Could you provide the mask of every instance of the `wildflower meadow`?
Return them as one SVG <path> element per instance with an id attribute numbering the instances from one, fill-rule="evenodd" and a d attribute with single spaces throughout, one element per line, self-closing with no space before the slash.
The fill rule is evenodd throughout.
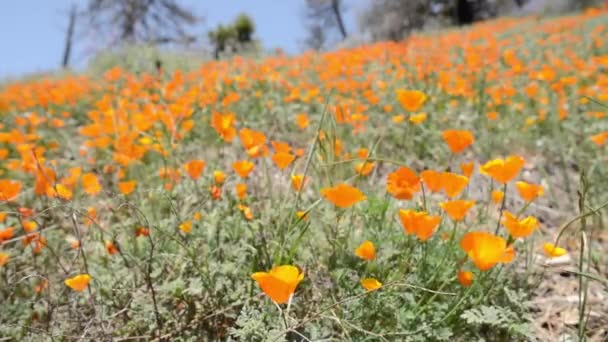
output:
<path id="1" fill-rule="evenodd" d="M 500 18 L 464 28 L 414 34 L 403 42 L 385 42 L 328 52 L 287 56 L 279 52 L 262 58 L 234 57 L 193 66 L 135 70 L 119 66 L 97 73 L 65 73 L 0 84 L 0 340 L 189 341 L 210 340 L 255 341 L 523 341 L 527 340 L 600 341 L 608 339 L 608 231 L 604 223 L 608 205 L 608 122 L 608 11 L 592 9 L 556 18 Z"/>

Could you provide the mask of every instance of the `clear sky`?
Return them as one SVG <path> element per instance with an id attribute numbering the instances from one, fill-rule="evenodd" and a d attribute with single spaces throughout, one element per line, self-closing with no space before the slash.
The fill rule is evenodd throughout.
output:
<path id="1" fill-rule="evenodd" d="M 0 79 L 16 77 L 24 74 L 55 69 L 60 65 L 69 8 L 74 3 L 84 7 L 86 0 L 4 0 L 0 5 Z M 306 35 L 304 19 L 304 0 L 181 0 L 183 4 L 204 18 L 204 23 L 194 32 L 202 36 L 208 29 L 213 28 L 219 23 L 228 23 L 239 14 L 244 12 L 252 16 L 256 25 L 256 38 L 260 39 L 266 48 L 282 47 L 287 53 L 297 53 L 301 48 L 301 43 Z M 83 42 L 83 38 L 77 45 L 71 59 L 77 68 L 85 65 L 89 55 L 84 47 L 95 42 Z M 357 9 L 365 0 L 346 0 L 350 9 L 345 15 L 346 26 L 352 31 L 356 28 L 356 17 Z"/>

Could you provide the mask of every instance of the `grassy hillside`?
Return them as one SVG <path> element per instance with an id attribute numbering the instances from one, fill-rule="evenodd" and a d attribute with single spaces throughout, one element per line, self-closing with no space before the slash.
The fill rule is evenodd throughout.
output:
<path id="1" fill-rule="evenodd" d="M 608 12 L 594 10 L 554 19 L 505 18 L 461 29 L 327 53 L 253 60 L 240 57 L 169 72 L 133 72 L 116 67 L 99 74 L 49 77 L 4 85 L 0 95 L 0 338 L 34 340 L 276 340 L 550 340 L 565 336 L 602 340 L 608 336 L 605 299 L 608 285 L 607 231 L 602 222 L 608 198 L 606 158 L 608 86 Z M 154 65 L 146 60 L 126 65 Z"/>

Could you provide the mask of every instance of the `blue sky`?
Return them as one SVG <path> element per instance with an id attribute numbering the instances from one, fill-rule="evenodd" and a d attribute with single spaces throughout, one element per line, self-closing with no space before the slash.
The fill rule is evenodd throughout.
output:
<path id="1" fill-rule="evenodd" d="M 0 79 L 16 77 L 28 73 L 52 70 L 59 66 L 62 54 L 67 16 L 71 4 L 75 3 L 81 6 L 86 4 L 87 0 L 5 0 L 0 7 L 0 40 L 2 47 L 0 54 Z M 240 13 L 245 12 L 252 16 L 256 24 L 256 35 L 267 49 L 280 47 L 289 53 L 297 53 L 306 34 L 304 20 L 304 0 L 181 0 L 183 4 L 205 19 L 204 24 L 197 29 L 202 36 L 207 29 L 215 27 L 219 23 L 228 23 Z M 95 42 L 79 41 L 71 58 L 77 68 L 85 65 L 88 57 L 85 46 Z M 346 0 L 350 10 L 346 14 L 345 19 L 348 29 L 352 30 L 356 29 L 356 13 L 364 0 Z"/>

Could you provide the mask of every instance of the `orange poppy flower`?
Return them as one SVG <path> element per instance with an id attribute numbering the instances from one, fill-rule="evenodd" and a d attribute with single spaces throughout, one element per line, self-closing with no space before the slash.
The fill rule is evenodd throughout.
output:
<path id="1" fill-rule="evenodd" d="M 446 130 L 442 132 L 442 136 L 444 140 L 448 145 L 451 151 L 456 154 L 463 152 L 467 148 L 474 143 L 474 137 L 470 131 L 464 130 Z"/>
<path id="2" fill-rule="evenodd" d="M 371 291 L 376 290 L 382 287 L 382 283 L 377 280 L 378 279 L 372 278 L 366 278 L 361 280 L 361 286 L 367 291 Z"/>
<path id="3" fill-rule="evenodd" d="M 38 227 L 37 223 L 34 221 L 24 220 L 22 223 L 22 228 L 23 228 L 25 232 L 29 233 L 35 231 Z"/>
<path id="4" fill-rule="evenodd" d="M 233 163 L 233 168 L 238 175 L 243 179 L 247 178 L 250 173 L 254 168 L 255 165 L 251 162 L 246 160 L 240 160 Z"/>
<path id="5" fill-rule="evenodd" d="M 309 125 L 309 119 L 307 114 L 303 113 L 302 114 L 298 114 L 296 117 L 296 123 L 301 130 L 302 130 L 306 129 Z"/>
<path id="6" fill-rule="evenodd" d="M 118 183 L 117 185 L 120 192 L 124 195 L 128 195 L 133 192 L 137 184 L 137 181 L 133 180 L 129 181 L 123 181 Z"/>
<path id="7" fill-rule="evenodd" d="M 482 173 L 486 174 L 499 183 L 504 184 L 508 182 L 517 176 L 523 166 L 525 162 L 523 158 L 519 156 L 510 156 L 505 159 L 496 159 L 489 161 L 481 167 Z"/>
<path id="8" fill-rule="evenodd" d="M 86 274 L 80 274 L 76 276 L 65 280 L 64 283 L 73 290 L 79 292 L 80 292 L 84 291 L 87 287 L 92 278 L 91 277 L 90 275 Z"/>
<path id="9" fill-rule="evenodd" d="M 305 211 L 297 211 L 296 213 L 296 217 L 301 220 L 307 220 L 308 218 L 308 213 Z"/>
<path id="10" fill-rule="evenodd" d="M 14 235 L 14 228 L 12 227 L 6 227 L 8 228 L 0 229 L 0 243 L 7 240 L 11 239 Z"/>
<path id="11" fill-rule="evenodd" d="M 206 165 L 205 161 L 201 160 L 192 160 L 184 164 L 184 168 L 190 177 L 191 179 L 195 180 L 199 178 L 204 170 L 204 169 Z"/>
<path id="12" fill-rule="evenodd" d="M 451 198 L 458 196 L 466 187 L 468 185 L 469 179 L 468 177 L 448 172 L 445 172 L 441 174 L 442 181 L 441 179 L 441 184 L 443 185 L 443 189 L 448 197 Z"/>
<path id="13" fill-rule="evenodd" d="M 214 178 L 214 182 L 219 185 L 223 184 L 225 180 L 226 176 L 222 171 L 216 170 L 213 173 Z"/>
<path id="14" fill-rule="evenodd" d="M 72 199 L 73 196 L 73 192 L 63 184 L 57 184 L 54 188 L 56 192 L 50 192 L 49 196 L 55 195 L 55 194 L 60 198 L 68 201 Z"/>
<path id="15" fill-rule="evenodd" d="M 420 114 L 412 115 L 407 119 L 410 121 L 410 122 L 416 125 L 418 125 L 426 121 L 427 117 L 427 113 L 418 113 Z"/>
<path id="16" fill-rule="evenodd" d="M 236 188 L 237 198 L 238 196 L 239 200 L 243 200 L 246 197 L 247 193 L 247 185 L 244 183 L 238 183 L 235 188 Z"/>
<path id="17" fill-rule="evenodd" d="M 297 175 L 292 175 L 291 177 L 292 187 L 295 191 L 299 191 L 305 182 L 305 178 L 304 175 L 299 174 Z"/>
<path id="18" fill-rule="evenodd" d="M 178 228 L 183 232 L 183 233 L 188 234 L 192 231 L 192 221 L 188 220 L 180 224 Z"/>
<path id="19" fill-rule="evenodd" d="M 422 92 L 417 90 L 413 90 L 397 89 L 396 92 L 397 99 L 400 103 L 403 108 L 411 112 L 415 112 L 421 108 L 424 104 L 427 98 L 426 94 Z"/>
<path id="20" fill-rule="evenodd" d="M 489 270 L 498 263 L 508 263 L 512 261 L 515 255 L 513 247 L 506 245 L 506 241 L 500 237 L 487 232 L 477 231 L 466 233 L 461 241 L 460 246 L 472 260 L 475 265 L 479 270 L 484 271 Z"/>
<path id="21" fill-rule="evenodd" d="M 222 189 L 219 187 L 215 185 L 214 185 L 210 188 L 210 192 L 213 200 L 219 200 L 221 197 Z"/>
<path id="22" fill-rule="evenodd" d="M 450 218 L 455 221 L 459 221 L 463 220 L 466 215 L 471 208 L 475 205 L 475 201 L 461 200 L 454 200 L 456 201 L 443 202 L 439 204 L 441 208 L 445 211 Z"/>
<path id="23" fill-rule="evenodd" d="M 394 115 L 391 120 L 392 120 L 393 123 L 400 123 L 404 121 L 405 119 L 405 115 L 401 114 L 397 115 Z"/>
<path id="24" fill-rule="evenodd" d="M 256 272 L 250 276 L 256 281 L 265 294 L 278 304 L 282 304 L 287 303 L 295 291 L 299 283 L 303 280 L 304 276 L 297 267 L 289 265 L 275 266 L 268 272 Z"/>
<path id="25" fill-rule="evenodd" d="M 375 258 L 375 248 L 374 244 L 370 241 L 366 240 L 355 249 L 355 254 L 360 258 L 367 261 L 372 260 Z"/>
<path id="26" fill-rule="evenodd" d="M 500 204 L 504 197 L 504 192 L 500 190 L 493 190 L 491 194 L 492 202 L 496 204 Z"/>
<path id="27" fill-rule="evenodd" d="M 532 184 L 521 181 L 516 182 L 516 187 L 518 191 L 521 198 L 528 202 L 530 202 L 544 194 L 544 188 L 540 185 Z"/>
<path id="28" fill-rule="evenodd" d="M 421 172 L 421 177 L 427 189 L 432 192 L 440 192 L 443 188 L 443 173 L 433 170 L 426 170 Z"/>
<path id="29" fill-rule="evenodd" d="M 602 132 L 597 134 L 590 137 L 590 140 L 598 146 L 603 146 L 608 138 L 608 131 L 606 132 Z"/>
<path id="30" fill-rule="evenodd" d="M 513 238 L 524 238 L 528 236 L 534 232 L 540 225 L 537 219 L 531 216 L 529 216 L 519 221 L 516 216 L 509 212 L 505 210 L 504 217 L 502 223 Z"/>
<path id="31" fill-rule="evenodd" d="M 355 164 L 355 171 L 361 176 L 366 176 L 370 174 L 373 170 L 375 166 L 375 164 L 371 162 L 361 162 L 363 163 L 359 163 Z"/>
<path id="32" fill-rule="evenodd" d="M 553 258 L 562 256 L 566 254 L 567 254 L 567 250 L 563 248 L 555 246 L 553 243 L 548 242 L 543 245 L 543 249 L 544 251 L 547 256 Z"/>
<path id="33" fill-rule="evenodd" d="M 0 201 L 11 201 L 17 198 L 21 189 L 21 184 L 19 181 L 4 179 L 0 179 Z"/>
<path id="34" fill-rule="evenodd" d="M 262 155 L 267 155 L 268 150 L 265 144 L 266 142 L 266 137 L 264 133 L 259 131 L 252 130 L 248 128 L 244 128 L 239 131 L 239 136 L 241 143 L 250 157 L 254 158 L 258 157 Z"/>
<path id="35" fill-rule="evenodd" d="M 273 154 L 271 158 L 277 167 L 281 170 L 285 169 L 288 166 L 295 160 L 295 156 L 290 153 L 280 152 L 276 152 L 278 153 Z"/>
<path id="36" fill-rule="evenodd" d="M 465 271 L 459 270 L 457 274 L 457 277 L 458 281 L 462 286 L 467 287 L 471 285 L 473 283 L 474 277 L 473 273 L 469 271 Z"/>
<path id="37" fill-rule="evenodd" d="M 238 208 L 242 213 L 247 220 L 251 220 L 254 218 L 252 210 L 247 206 L 239 204 L 238 207 Z"/>
<path id="38" fill-rule="evenodd" d="M 114 255 L 115 254 L 119 251 L 117 247 L 112 241 L 108 240 L 105 241 L 105 246 L 106 250 L 110 255 Z"/>
<path id="39" fill-rule="evenodd" d="M 469 177 L 469 179 L 474 170 L 475 163 L 473 162 L 464 162 L 460 164 L 460 168 L 464 176 Z"/>
<path id="40" fill-rule="evenodd" d="M 286 153 L 290 153 L 291 151 L 291 147 L 286 142 L 276 141 L 271 141 L 271 143 L 275 151 L 275 152 L 280 153 L 278 152 Z"/>
<path id="41" fill-rule="evenodd" d="M 10 258 L 10 255 L 8 253 L 0 252 L 0 267 L 1 267 L 7 264 Z"/>
<path id="42" fill-rule="evenodd" d="M 414 171 L 409 168 L 405 167 L 401 167 L 388 175 L 387 180 L 387 192 L 397 199 L 408 200 L 412 198 L 414 194 L 420 190 L 420 180 Z"/>
<path id="43" fill-rule="evenodd" d="M 102 190 L 101 186 L 97 177 L 94 173 L 86 173 L 82 175 L 82 184 L 85 192 L 90 195 L 94 196 L 98 194 Z"/>
<path id="44" fill-rule="evenodd" d="M 438 216 L 434 216 L 428 215 L 428 213 L 424 211 L 420 211 L 400 209 L 399 212 L 399 218 L 404 229 L 407 234 L 414 234 L 422 241 L 428 240 L 433 234 L 442 219 Z"/>
<path id="45" fill-rule="evenodd" d="M 366 200 L 366 196 L 358 189 L 347 184 L 342 183 L 334 187 L 326 188 L 321 189 L 321 193 L 324 198 L 336 206 L 340 208 L 346 208 L 350 207 L 360 201 Z"/>
<path id="46" fill-rule="evenodd" d="M 135 231 L 135 236 L 138 237 L 145 237 L 149 236 L 150 233 L 148 228 L 144 227 L 137 227 Z"/>
<path id="47" fill-rule="evenodd" d="M 228 143 L 232 141 L 236 135 L 236 130 L 233 126 L 236 121 L 235 114 L 231 113 L 222 114 L 217 112 L 212 113 L 211 125 L 214 129 L 223 140 Z"/>

